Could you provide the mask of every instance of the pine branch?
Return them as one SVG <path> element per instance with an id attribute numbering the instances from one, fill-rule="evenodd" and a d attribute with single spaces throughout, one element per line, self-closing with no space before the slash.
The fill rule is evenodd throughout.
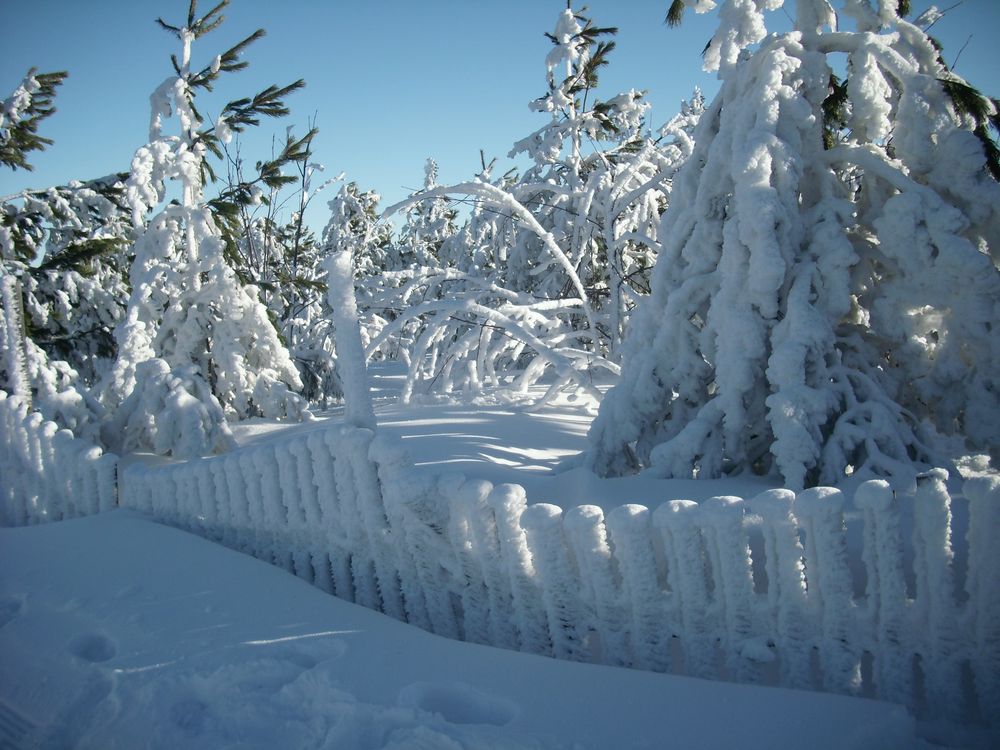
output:
<path id="1" fill-rule="evenodd" d="M 189 27 L 197 39 L 217 28 L 224 21 L 224 17 L 220 13 L 229 4 L 229 0 L 223 0 L 209 11 L 200 19 L 196 21 L 189 21 Z"/>
<path id="2" fill-rule="evenodd" d="M 682 22 L 683 14 L 686 6 L 685 5 L 684 0 L 673 0 L 669 8 L 664 22 L 671 27 L 678 27 Z"/>
<path id="3" fill-rule="evenodd" d="M 33 167 L 27 160 L 26 156 L 29 152 L 41 150 L 54 142 L 50 139 L 37 134 L 40 122 L 55 113 L 54 101 L 56 88 L 61 85 L 68 75 L 65 71 L 37 74 L 35 68 L 30 68 L 20 88 L 33 88 L 27 83 L 33 80 L 34 90 L 28 91 L 28 103 L 19 112 L 10 98 L 0 104 L 11 112 L 7 116 L 11 118 L 5 132 L 0 131 L 0 163 L 15 170 L 19 168 L 32 171 Z"/>
<path id="4" fill-rule="evenodd" d="M 1000 132 L 1000 115 L 997 108 L 997 100 L 986 97 L 965 81 L 956 76 L 938 79 L 953 105 L 958 115 L 970 117 L 974 123 L 973 132 L 981 142 L 986 158 L 986 168 L 994 179 L 1000 182 L 1000 147 L 991 131 Z"/>
<path id="5" fill-rule="evenodd" d="M 39 266 L 28 269 L 35 276 L 51 270 L 74 270 L 83 275 L 88 275 L 83 267 L 93 259 L 111 254 L 125 246 L 129 242 L 123 237 L 107 237 L 106 238 L 86 239 L 75 240 L 58 252 L 45 259 Z"/>
<path id="6" fill-rule="evenodd" d="M 847 85 L 847 81 L 841 82 L 837 76 L 831 73 L 829 81 L 830 92 L 822 104 L 824 132 L 823 137 L 825 149 L 830 149 L 838 142 L 837 134 L 846 125 L 848 117 L 847 105 L 849 100 Z"/>
<path id="7" fill-rule="evenodd" d="M 271 85 L 252 98 L 243 98 L 230 102 L 224 107 L 222 116 L 230 128 L 236 132 L 242 132 L 246 126 L 255 126 L 259 124 L 259 116 L 280 117 L 287 115 L 289 111 L 282 100 L 286 96 L 299 90 L 305 86 L 304 80 L 300 79 L 293 83 L 281 88 Z"/>

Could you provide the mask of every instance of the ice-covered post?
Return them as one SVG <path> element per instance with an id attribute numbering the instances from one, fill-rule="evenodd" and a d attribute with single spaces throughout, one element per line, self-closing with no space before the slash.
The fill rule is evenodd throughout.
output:
<path id="1" fill-rule="evenodd" d="M 25 331 L 23 301 L 20 282 L 14 275 L 4 273 L 0 279 L 0 295 L 2 295 L 3 321 L 3 340 L 6 345 L 6 365 L 8 381 L 7 388 L 10 393 L 26 400 L 26 404 L 30 408 L 31 391 L 26 368 Z"/>
<path id="2" fill-rule="evenodd" d="M 328 300 L 333 316 L 336 334 L 335 345 L 338 366 L 344 389 L 346 421 L 353 426 L 374 429 L 376 424 L 368 382 L 364 348 L 362 344 L 357 304 L 354 291 L 352 262 L 350 250 L 339 250 L 331 254 L 325 262 L 328 288 Z"/>

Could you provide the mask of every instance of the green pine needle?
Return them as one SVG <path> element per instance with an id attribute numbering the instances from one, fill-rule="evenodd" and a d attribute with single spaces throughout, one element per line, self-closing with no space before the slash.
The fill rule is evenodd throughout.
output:
<path id="1" fill-rule="evenodd" d="M 682 22 L 683 15 L 685 8 L 684 0 L 673 0 L 668 10 L 665 21 L 669 27 L 678 27 Z"/>

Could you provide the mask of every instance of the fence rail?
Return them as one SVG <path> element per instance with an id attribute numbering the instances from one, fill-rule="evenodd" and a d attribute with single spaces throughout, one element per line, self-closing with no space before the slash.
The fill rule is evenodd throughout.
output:
<path id="1" fill-rule="evenodd" d="M 772 490 L 752 498 L 716 497 L 700 503 L 675 498 L 654 509 L 629 504 L 609 511 L 586 505 L 564 510 L 551 504 L 529 504 L 523 487 L 433 474 L 414 467 L 399 443 L 364 429 L 340 426 L 304 432 L 218 456 L 158 467 L 132 464 L 119 477 L 118 502 L 288 569 L 324 590 L 441 635 L 562 658 L 730 680 L 876 697 L 906 704 L 918 715 L 958 723 L 1000 723 L 1000 478 L 971 478 L 954 497 L 941 469 L 919 476 L 915 492 L 896 492 L 884 481 L 866 482 L 849 498 L 836 489 Z M 114 495 L 106 491 L 115 459 L 79 449 L 9 399 L 1 399 L 5 496 L 9 518 L 20 523 L 109 508 Z M 23 468 L 18 491 L 7 490 L 10 461 Z M 53 461 L 83 466 L 72 473 L 44 471 Z M 77 480 L 90 489 L 76 495 Z"/>

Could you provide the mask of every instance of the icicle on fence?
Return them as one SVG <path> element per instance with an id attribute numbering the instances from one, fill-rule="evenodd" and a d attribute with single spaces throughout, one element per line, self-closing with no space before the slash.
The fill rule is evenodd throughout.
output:
<path id="1" fill-rule="evenodd" d="M 117 457 L 86 441 L 77 438 L 69 431 L 33 412 L 24 398 L 0 391 L 0 525 L 14 526 L 57 520 L 109 510 L 117 506 Z"/>
<path id="2" fill-rule="evenodd" d="M 222 456 L 161 468 L 131 466 L 123 476 L 122 503 L 282 566 L 327 591 L 445 636 L 563 658 L 716 678 L 878 697 L 907 704 L 920 715 L 1000 724 L 1000 545 L 1000 481 L 994 478 L 966 481 L 963 497 L 951 498 L 940 470 L 921 476 L 915 496 L 897 496 L 885 481 L 862 484 L 851 507 L 837 489 L 772 490 L 754 498 L 716 497 L 702 503 L 674 499 L 653 510 L 630 504 L 605 513 L 596 506 L 528 505 L 523 487 L 428 474 L 415 469 L 398 443 L 359 428 L 339 427 L 309 432 Z M 958 561 L 952 548 L 953 528 L 968 528 L 968 546 Z"/>

